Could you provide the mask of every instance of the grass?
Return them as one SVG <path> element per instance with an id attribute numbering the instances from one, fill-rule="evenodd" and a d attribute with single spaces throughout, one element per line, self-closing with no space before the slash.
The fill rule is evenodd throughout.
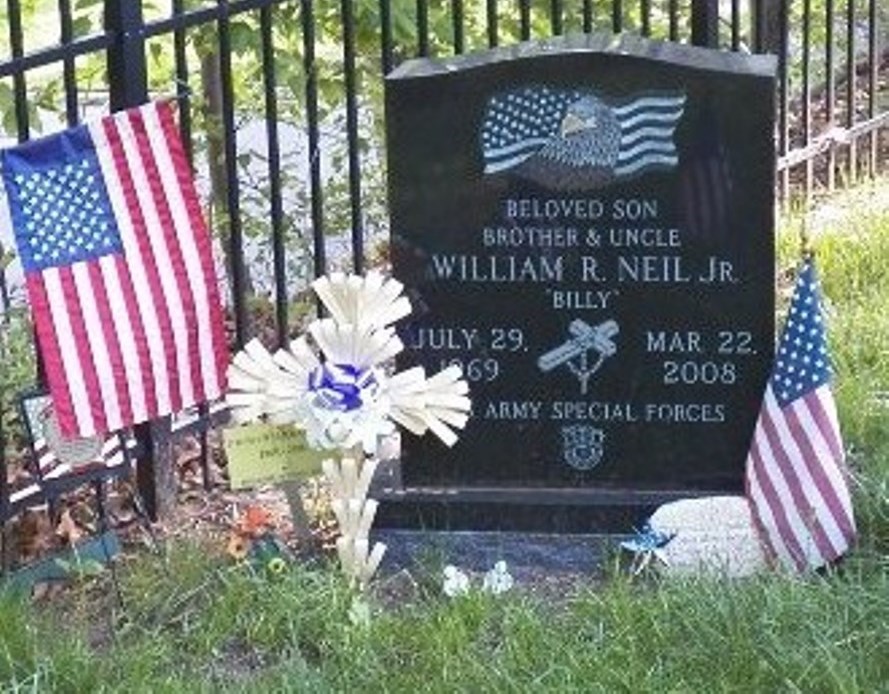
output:
<path id="1" fill-rule="evenodd" d="M 448 602 L 429 594 L 398 610 L 376 611 L 369 625 L 353 625 L 347 617 L 351 596 L 333 571 L 297 569 L 280 581 L 270 581 L 243 568 L 224 567 L 202 546 L 179 546 L 168 559 L 169 576 L 158 563 L 139 562 L 122 573 L 128 610 L 109 625 L 100 594 L 107 584 L 72 593 L 52 609 L 36 610 L 9 598 L 2 605 L 0 676 L 9 689 L 49 691 L 359 691 L 479 691 L 572 690 L 595 691 L 876 691 L 888 681 L 889 576 L 882 566 L 856 559 L 841 574 L 799 580 L 774 575 L 730 584 L 715 579 L 639 584 L 615 575 L 603 588 L 581 592 L 556 606 L 521 594 L 499 598 L 476 594 Z M 77 625 L 59 629 L 60 620 Z"/>
<path id="2" fill-rule="evenodd" d="M 217 547 L 181 543 L 170 547 L 165 560 L 149 556 L 128 558 L 119 568 L 127 609 L 116 607 L 108 575 L 84 583 L 48 604 L 34 605 L 13 595 L 0 598 L 0 685 L 10 691 L 438 691 L 611 691 L 654 692 L 889 691 L 889 450 L 889 407 L 881 398 L 889 389 L 889 279 L 882 267 L 889 254 L 889 215 L 856 215 L 843 224 L 820 231 L 816 239 L 818 263 L 829 307 L 829 331 L 838 374 L 836 394 L 855 477 L 856 510 L 862 537 L 861 545 L 837 572 L 801 579 L 775 574 L 734 582 L 716 579 L 632 581 L 614 569 L 604 583 L 553 602 L 519 590 L 498 598 L 477 594 L 450 601 L 432 591 L 438 576 L 418 576 L 421 589 L 396 610 L 372 599 L 370 624 L 354 624 L 349 617 L 352 596 L 335 571 L 327 567 L 297 567 L 278 581 L 226 563 Z M 781 269 L 794 265 L 798 243 L 790 223 L 778 242 Z"/>

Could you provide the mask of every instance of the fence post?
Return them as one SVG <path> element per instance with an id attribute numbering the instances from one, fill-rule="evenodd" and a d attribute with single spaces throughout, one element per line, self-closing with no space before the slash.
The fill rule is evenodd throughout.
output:
<path id="1" fill-rule="evenodd" d="M 147 98 L 147 76 L 145 52 L 144 25 L 141 0 L 104 0 L 105 29 L 111 41 L 107 53 L 107 61 L 111 108 L 116 111 L 144 103 Z"/>
<path id="2" fill-rule="evenodd" d="M 694 45 L 713 48 L 717 48 L 719 44 L 719 0 L 692 0 L 691 33 L 691 40 Z"/>
<path id="3" fill-rule="evenodd" d="M 111 110 L 116 111 L 143 104 L 148 96 L 144 25 L 141 0 L 104 0 L 104 13 L 105 29 L 110 39 L 106 57 L 107 63 Z M 175 478 L 172 471 L 172 452 L 169 435 L 170 423 L 169 417 L 134 426 L 134 434 L 138 443 L 136 470 L 138 488 L 150 517 L 155 520 L 167 514 L 175 497 Z"/>
<path id="4" fill-rule="evenodd" d="M 783 1 L 767 0 L 755 0 L 751 7 L 751 14 L 754 52 L 779 54 L 781 45 L 781 17 Z"/>

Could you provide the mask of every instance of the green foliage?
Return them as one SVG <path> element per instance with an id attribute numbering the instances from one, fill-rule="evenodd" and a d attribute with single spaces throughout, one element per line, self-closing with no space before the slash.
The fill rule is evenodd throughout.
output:
<path id="1" fill-rule="evenodd" d="M 35 359 L 32 326 L 26 309 L 15 309 L 10 312 L 6 320 L 0 315 L 0 389 L 0 412 L 6 447 L 5 453 L 9 458 L 20 448 L 23 434 L 17 407 L 17 398 L 22 391 L 35 386 Z"/>

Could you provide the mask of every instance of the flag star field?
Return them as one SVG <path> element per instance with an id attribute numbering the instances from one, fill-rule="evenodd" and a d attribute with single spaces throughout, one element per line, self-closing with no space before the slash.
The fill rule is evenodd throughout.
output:
<path id="1" fill-rule="evenodd" d="M 50 168 L 15 174 L 13 179 L 17 188 L 18 207 L 22 223 L 15 228 L 26 271 L 39 270 L 91 259 L 122 250 L 121 241 L 102 179 L 93 162 L 86 157 L 74 162 L 67 162 Z"/>
<path id="2" fill-rule="evenodd" d="M 790 309 L 783 339 L 777 356 L 776 367 L 772 377 L 772 386 L 781 405 L 785 405 L 793 399 L 830 381 L 831 371 L 827 353 L 826 337 L 817 292 L 817 288 L 810 266 L 798 278 L 796 299 Z"/>

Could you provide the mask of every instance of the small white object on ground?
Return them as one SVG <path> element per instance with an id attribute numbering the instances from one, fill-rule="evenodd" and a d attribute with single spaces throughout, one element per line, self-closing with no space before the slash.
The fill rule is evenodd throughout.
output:
<path id="1" fill-rule="evenodd" d="M 747 576 L 767 569 L 767 562 L 746 498 L 739 496 L 716 496 L 671 502 L 658 508 L 648 521 L 654 531 L 676 535 L 660 550 L 667 561 L 659 568 L 665 575 L 686 575 L 698 573 L 716 574 L 734 577 Z"/>
<path id="2" fill-rule="evenodd" d="M 449 597 L 455 597 L 465 595 L 469 590 L 469 578 L 464 572 L 455 566 L 451 565 L 446 565 L 443 570 L 444 576 L 442 590 Z"/>
<path id="3" fill-rule="evenodd" d="M 514 586 L 514 580 L 509 572 L 505 561 L 502 560 L 495 563 L 494 567 L 485 574 L 483 582 L 483 590 L 489 592 L 494 595 L 498 595 L 508 591 Z"/>

